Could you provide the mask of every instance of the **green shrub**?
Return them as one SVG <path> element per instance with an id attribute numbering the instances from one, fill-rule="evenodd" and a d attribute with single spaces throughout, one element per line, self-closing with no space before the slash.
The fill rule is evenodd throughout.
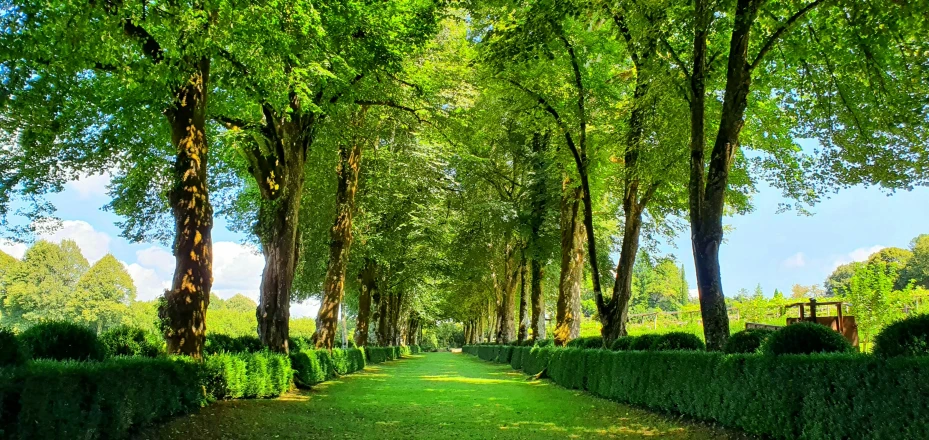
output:
<path id="1" fill-rule="evenodd" d="M 277 397 L 289 388 L 293 373 L 289 359 L 285 355 L 266 351 L 254 353 L 229 353 L 225 352 L 206 356 L 204 364 L 205 372 L 203 381 L 204 387 L 212 399 L 259 398 Z"/>
<path id="2" fill-rule="evenodd" d="M 190 412 L 204 403 L 201 364 L 184 359 L 122 357 L 99 362 L 60 362 L 40 360 L 15 368 L 7 369 L 0 374 L 0 391 L 3 403 L 17 402 L 0 408 L 0 438 L 38 439 L 125 438 L 136 429 L 173 416 Z"/>
<path id="3" fill-rule="evenodd" d="M 0 367 L 15 365 L 19 365 L 25 361 L 25 357 L 23 353 L 19 342 L 14 333 L 10 330 L 4 328 L 0 328 Z"/>
<path id="4" fill-rule="evenodd" d="M 875 338 L 874 354 L 883 357 L 910 356 L 929 356 L 929 314 L 924 314 L 907 318 L 896 322 L 884 328 Z"/>
<path id="5" fill-rule="evenodd" d="M 603 341 L 601 336 L 591 336 L 587 337 L 580 337 L 568 342 L 567 347 L 573 348 L 590 349 L 599 349 L 603 348 Z"/>
<path id="6" fill-rule="evenodd" d="M 108 356 L 132 356 L 155 357 L 161 353 L 161 342 L 158 336 L 150 334 L 143 329 L 126 326 L 119 326 L 105 332 L 101 335 L 100 340 L 104 347 Z"/>
<path id="7" fill-rule="evenodd" d="M 242 357 L 234 353 L 220 352 L 220 353 L 204 356 L 204 387 L 210 399 L 235 399 L 242 398 L 245 393 L 245 386 L 247 382 L 246 373 L 246 362 Z"/>
<path id="8" fill-rule="evenodd" d="M 303 350 L 290 354 L 291 365 L 294 371 L 294 379 L 296 384 L 301 387 L 307 388 L 322 382 L 326 380 L 327 368 L 320 364 L 319 358 L 316 350 Z"/>
<path id="9" fill-rule="evenodd" d="M 888 359 L 858 354 L 815 354 L 803 356 L 728 355 L 715 352 L 685 351 L 616 351 L 545 348 L 535 347 L 521 357 L 524 373 L 536 374 L 544 370 L 555 383 L 568 388 L 584 389 L 602 397 L 664 412 L 672 412 L 742 430 L 764 438 L 817 440 L 866 438 L 878 440 L 919 439 L 929 438 L 929 363 L 929 357 L 900 357 Z"/>
<path id="10" fill-rule="evenodd" d="M 636 338 L 635 336 L 622 336 L 614 340 L 610 347 L 611 350 L 616 351 L 622 351 L 631 350 L 633 345 Z"/>
<path id="11" fill-rule="evenodd" d="M 542 339 L 540 340 L 536 340 L 532 346 L 543 347 L 554 347 L 556 342 L 552 339 Z"/>
<path id="12" fill-rule="evenodd" d="M 759 352 L 764 342 L 773 332 L 772 330 L 762 329 L 746 329 L 732 334 L 728 339 L 724 348 L 725 353 L 732 354 L 747 354 Z"/>
<path id="13" fill-rule="evenodd" d="M 635 338 L 630 345 L 630 350 L 643 351 L 647 350 L 651 350 L 656 341 L 661 337 L 657 334 L 645 334 L 635 337 Z"/>
<path id="14" fill-rule="evenodd" d="M 253 353 L 261 351 L 264 349 L 259 339 L 253 336 L 245 336 L 233 337 L 222 334 L 207 334 L 204 352 L 211 354 L 223 352 L 234 353 Z"/>
<path id="15" fill-rule="evenodd" d="M 381 363 L 386 361 L 399 359 L 403 355 L 409 355 L 410 351 L 409 347 L 390 346 L 388 347 L 368 347 L 363 350 L 367 356 L 367 362 L 372 364 L 377 363 Z"/>
<path id="16" fill-rule="evenodd" d="M 291 353 L 300 352 L 306 350 L 311 350 L 316 349 L 310 338 L 302 337 L 291 337 L 288 342 L 289 349 Z"/>
<path id="17" fill-rule="evenodd" d="M 68 360 L 102 360 L 105 356 L 105 350 L 94 332 L 90 328 L 67 322 L 49 322 L 35 325 L 20 334 L 18 338 L 22 347 L 28 358 L 35 359 Z"/>
<path id="18" fill-rule="evenodd" d="M 670 332 L 659 336 L 650 349 L 659 351 L 680 350 L 688 350 L 705 351 L 706 349 L 704 342 L 694 335 L 690 333 L 680 332 Z"/>
<path id="19" fill-rule="evenodd" d="M 817 323 L 807 322 L 802 322 L 789 325 L 775 332 L 767 338 L 762 349 L 765 354 L 774 355 L 824 353 L 849 353 L 854 351 L 852 346 L 843 336 L 829 328 Z"/>

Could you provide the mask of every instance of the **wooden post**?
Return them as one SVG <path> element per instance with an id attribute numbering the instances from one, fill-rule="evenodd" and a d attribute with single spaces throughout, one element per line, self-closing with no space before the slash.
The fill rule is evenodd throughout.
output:
<path id="1" fill-rule="evenodd" d="M 810 321 L 815 322 L 817 322 L 817 312 L 816 308 L 817 302 L 815 298 L 810 298 L 810 309 L 811 307 L 810 316 Z"/>

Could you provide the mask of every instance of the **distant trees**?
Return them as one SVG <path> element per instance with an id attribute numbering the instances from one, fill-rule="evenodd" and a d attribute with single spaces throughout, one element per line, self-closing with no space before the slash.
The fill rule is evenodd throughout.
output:
<path id="1" fill-rule="evenodd" d="M 111 255 L 106 255 L 91 267 L 74 241 L 65 240 L 58 244 L 40 240 L 27 250 L 22 262 L 0 256 L 6 267 L 0 279 L 0 323 L 21 330 L 37 323 L 55 320 L 65 320 L 85 324 L 95 329 L 98 333 L 121 323 L 135 297 L 135 288 L 131 278 L 121 263 Z"/>

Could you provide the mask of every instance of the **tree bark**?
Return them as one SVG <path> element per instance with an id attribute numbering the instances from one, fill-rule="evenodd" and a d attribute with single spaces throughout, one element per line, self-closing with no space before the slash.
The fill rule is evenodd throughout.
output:
<path id="1" fill-rule="evenodd" d="M 209 149 L 205 133 L 205 125 L 210 63 L 209 59 L 203 57 L 196 65 L 196 69 L 185 84 L 175 91 L 174 107 L 165 112 L 171 126 L 172 142 L 176 150 L 173 187 L 169 195 L 175 222 L 176 235 L 174 245 L 176 265 L 171 289 L 165 292 L 165 301 L 158 311 L 164 325 L 168 354 L 185 354 L 197 359 L 201 359 L 206 329 L 206 315 L 212 283 L 212 209 L 209 199 L 207 171 Z"/>
<path id="2" fill-rule="evenodd" d="M 527 296 L 528 290 L 526 284 L 526 280 L 529 278 L 528 267 L 525 257 L 525 252 L 522 252 L 519 271 L 519 288 L 520 292 L 519 311 L 519 325 L 517 335 L 517 341 L 522 342 L 526 340 L 528 336 L 529 318 L 529 302 Z"/>
<path id="3" fill-rule="evenodd" d="M 263 345 L 276 352 L 288 353 L 290 296 L 298 258 L 298 234 L 299 214 L 303 190 L 303 166 L 300 160 L 299 171 L 292 168 L 283 191 L 275 200 L 262 204 L 259 224 L 262 249 L 265 259 L 265 265 L 262 277 L 259 304 L 257 311 L 258 333 Z"/>
<path id="4" fill-rule="evenodd" d="M 504 282 L 502 286 L 501 301 L 499 306 L 497 327 L 496 342 L 503 344 L 508 344 L 514 340 L 516 327 L 515 318 L 515 292 L 519 276 L 519 266 L 515 258 L 516 248 L 513 244 L 507 244 L 504 262 Z"/>
<path id="5" fill-rule="evenodd" d="M 532 340 L 540 340 L 546 338 L 545 305 L 545 300 L 542 288 L 542 284 L 544 276 L 542 265 L 537 259 L 532 259 L 530 263 L 531 273 L 531 317 Z"/>
<path id="6" fill-rule="evenodd" d="M 340 143 L 340 163 L 337 169 L 336 219 L 331 229 L 330 240 L 330 252 L 326 276 L 323 287 L 324 295 L 317 317 L 317 327 L 314 339 L 317 348 L 332 348 L 335 335 L 339 308 L 343 299 L 345 274 L 347 268 L 352 240 L 352 222 L 355 196 L 360 168 L 362 142 L 358 139 L 354 139 L 351 146 Z"/>
<path id="7" fill-rule="evenodd" d="M 367 346 L 368 342 L 369 322 L 370 321 L 372 296 L 377 289 L 377 277 L 376 263 L 370 259 L 366 259 L 364 267 L 359 277 L 361 288 L 359 303 L 359 308 L 355 333 L 355 342 L 357 346 L 362 347 Z"/>
<path id="8" fill-rule="evenodd" d="M 573 187 L 570 179 L 565 179 L 561 203 L 561 218 L 560 222 L 561 240 L 561 268 L 554 337 L 557 346 L 563 346 L 569 341 L 578 337 L 580 328 L 580 303 L 581 283 L 583 276 L 584 254 L 583 241 L 585 237 L 585 227 L 581 218 L 581 199 L 583 195 L 581 188 Z"/>
<path id="9" fill-rule="evenodd" d="M 723 237 L 722 220 L 729 174 L 739 143 L 739 135 L 744 123 L 744 117 L 751 78 L 751 66 L 748 56 L 750 32 L 762 0 L 738 0 L 730 44 L 725 91 L 720 121 L 709 164 L 709 169 L 705 174 L 705 64 L 707 48 L 707 29 L 710 13 L 703 1 L 697 1 L 695 26 L 693 74 L 691 80 L 692 103 L 691 108 L 691 174 L 689 186 L 692 240 L 705 338 L 709 350 L 722 350 L 729 335 L 729 322 L 722 285 L 718 254 Z"/>
<path id="10" fill-rule="evenodd" d="M 389 330 L 390 296 L 387 292 L 376 291 L 374 295 L 378 305 L 377 318 L 377 342 L 379 346 L 388 346 L 390 335 Z"/>

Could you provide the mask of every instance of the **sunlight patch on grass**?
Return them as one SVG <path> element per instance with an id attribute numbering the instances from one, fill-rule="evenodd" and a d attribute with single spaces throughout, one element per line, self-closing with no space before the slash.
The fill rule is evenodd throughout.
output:
<path id="1" fill-rule="evenodd" d="M 460 376 L 419 376 L 420 378 L 428 381 L 443 382 L 453 382 L 471 384 L 497 384 L 512 383 L 514 381 L 498 379 L 490 379 L 472 378 Z"/>

